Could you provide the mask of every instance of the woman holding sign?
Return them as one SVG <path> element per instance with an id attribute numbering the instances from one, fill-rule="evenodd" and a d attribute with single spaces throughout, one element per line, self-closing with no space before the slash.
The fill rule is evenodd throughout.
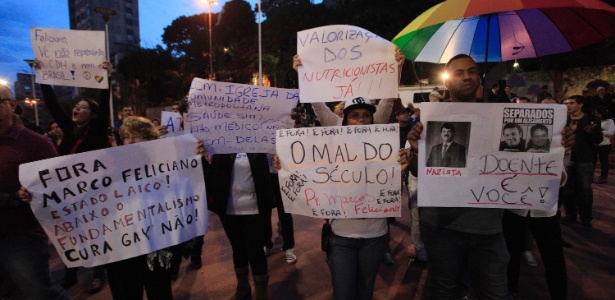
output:
<path id="1" fill-rule="evenodd" d="M 73 108 L 71 114 L 65 113 L 60 106 L 53 90 L 50 85 L 41 84 L 42 98 L 45 104 L 53 118 L 59 126 L 64 134 L 63 138 L 58 148 L 59 155 L 66 155 L 107 148 L 111 146 L 107 137 L 107 130 L 110 124 L 110 110 L 109 103 L 110 89 L 105 89 L 101 90 L 99 104 L 94 100 L 87 98 L 82 98 Z M 92 294 L 99 292 L 104 286 L 106 279 L 104 266 L 96 266 L 94 278 L 91 284 L 88 292 Z M 67 289 L 77 283 L 77 268 L 67 268 L 62 286 Z M 110 74 L 112 67 L 109 62 L 105 62 L 101 65 Z M 37 58 L 34 63 L 35 69 L 40 69 L 40 62 Z"/>
<path id="2" fill-rule="evenodd" d="M 167 248 L 147 254 L 111 263 L 107 265 L 109 284 L 113 298 L 116 299 L 143 299 L 143 289 L 145 288 L 148 300 L 158 299 L 163 300 L 173 299 L 171 283 L 171 258 L 174 254 Z M 158 139 L 160 134 L 157 129 L 148 119 L 141 117 L 126 117 L 119 129 L 120 136 L 125 145 Z"/>
<path id="3" fill-rule="evenodd" d="M 387 244 L 386 236 L 388 232 L 387 218 L 364 218 L 360 219 L 332 219 L 331 224 L 332 234 L 329 239 L 330 247 L 327 254 L 331 272 L 333 289 L 333 299 L 372 299 L 374 286 L 379 267 L 383 260 Z M 374 124 L 373 118 L 377 109 L 361 96 L 345 102 L 344 115 L 342 122 L 342 126 L 365 125 Z M 400 149 L 398 161 L 401 165 L 401 174 L 403 174 L 407 166 L 407 157 L 404 149 Z M 279 171 L 281 167 L 280 158 L 276 155 L 274 159 L 274 167 Z"/>
<path id="4" fill-rule="evenodd" d="M 265 228 L 270 221 L 273 195 L 271 188 L 268 160 L 265 153 L 233 153 L 231 154 L 214 154 L 210 162 L 203 158 L 208 204 L 208 208 L 219 216 L 223 227 L 232 247 L 233 253 L 233 261 L 237 282 L 236 292 L 231 299 L 251 299 L 251 287 L 249 281 L 249 267 L 252 271 L 255 288 L 256 299 L 268 299 L 267 289 L 269 276 L 267 260 L 263 248 L 263 241 L 268 239 Z M 198 145 L 198 153 L 205 157 L 206 151 L 201 141 Z"/>

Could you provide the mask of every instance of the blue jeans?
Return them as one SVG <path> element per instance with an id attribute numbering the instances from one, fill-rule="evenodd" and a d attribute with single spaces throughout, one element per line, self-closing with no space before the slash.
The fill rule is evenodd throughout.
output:
<path id="1" fill-rule="evenodd" d="M 372 299 L 375 280 L 387 246 L 385 235 L 380 237 L 363 239 L 359 238 L 350 238 L 338 236 L 333 234 L 330 241 L 331 247 L 328 253 L 328 257 L 332 277 L 333 293 L 333 299 L 337 300 Z"/>
<path id="2" fill-rule="evenodd" d="M 33 300 L 71 299 L 67 292 L 56 283 L 52 282 L 49 270 L 49 255 L 46 238 L 35 238 L 23 236 L 0 236 L 0 274 L 4 277 L 10 279 L 25 297 L 27 299 Z"/>
<path id="3" fill-rule="evenodd" d="M 465 274 L 469 275 L 471 283 L 479 299 L 506 299 L 508 295 L 507 276 L 507 266 L 510 259 L 502 233 L 488 235 L 472 234 L 445 229 L 439 229 L 434 226 L 420 222 L 421 234 L 427 252 L 429 268 L 430 299 L 454 299 Z"/>
<path id="4" fill-rule="evenodd" d="M 567 217 L 575 219 L 577 218 L 577 211 L 581 221 L 590 221 L 592 212 L 593 200 L 593 191 L 591 185 L 593 181 L 594 173 L 594 163 L 576 163 L 568 168 L 568 179 L 565 188 L 571 191 L 564 201 L 564 206 Z"/>

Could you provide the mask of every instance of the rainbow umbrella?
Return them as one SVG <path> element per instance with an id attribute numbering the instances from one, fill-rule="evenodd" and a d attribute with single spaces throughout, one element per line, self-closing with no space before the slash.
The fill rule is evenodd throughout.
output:
<path id="1" fill-rule="evenodd" d="M 420 62 L 445 63 L 456 54 L 466 53 L 478 62 L 496 62 L 527 58 L 532 58 L 575 50 L 601 41 L 615 35 L 615 8 L 597 0 L 448 0 L 432 7 L 414 20 L 393 39 L 393 43 L 397 45 L 409 60 Z"/>

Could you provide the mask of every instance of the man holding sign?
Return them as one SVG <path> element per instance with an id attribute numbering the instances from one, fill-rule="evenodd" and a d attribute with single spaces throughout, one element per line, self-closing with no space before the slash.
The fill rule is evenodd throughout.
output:
<path id="1" fill-rule="evenodd" d="M 509 258 L 502 232 L 502 217 L 504 210 L 495 208 L 453 207 L 420 207 L 420 226 L 430 266 L 430 274 L 431 296 L 435 298 L 454 298 L 461 282 L 464 269 L 469 276 L 479 299 L 504 299 L 508 297 L 507 276 L 507 266 Z M 451 95 L 451 102 L 476 102 L 476 93 L 480 84 L 478 66 L 469 55 L 461 54 L 450 59 L 445 68 L 450 77 L 445 84 Z M 410 165 L 412 173 L 418 176 L 417 168 L 418 154 L 418 141 L 423 130 L 423 123 L 417 123 L 408 136 L 411 147 Z M 574 144 L 574 138 L 566 127 L 562 132 L 562 145 L 566 147 Z M 434 180 L 426 174 L 420 175 L 428 180 Z"/>
<path id="2" fill-rule="evenodd" d="M 51 141 L 16 123 L 9 102 L 12 98 L 12 94 L 8 86 L 0 84 L 0 154 L 0 173 L 3 177 L 0 181 L 0 275 L 12 281 L 19 289 L 27 299 L 70 299 L 69 295 L 57 284 L 52 282 L 49 273 L 49 254 L 47 248 L 47 238 L 41 226 L 34 217 L 29 205 L 20 201 L 16 194 L 20 187 L 18 176 L 18 169 L 20 164 L 58 156 Z"/>

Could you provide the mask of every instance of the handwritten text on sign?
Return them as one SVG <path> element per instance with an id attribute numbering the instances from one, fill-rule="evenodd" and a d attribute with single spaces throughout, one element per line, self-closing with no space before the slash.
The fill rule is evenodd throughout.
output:
<path id="1" fill-rule="evenodd" d="M 31 208 L 66 265 L 70 267 L 99 265 L 121 260 L 148 253 L 186 241 L 207 231 L 207 209 L 201 158 L 195 154 L 196 139 L 188 135 L 66 156 L 20 165 L 20 181 L 34 196 Z"/>
<path id="2" fill-rule="evenodd" d="M 190 111 L 184 116 L 185 130 L 201 139 L 206 148 L 208 154 L 245 152 L 246 153 L 274 153 L 276 140 L 275 135 L 275 130 L 292 127 L 294 123 L 290 117 L 292 108 L 296 106 L 298 99 L 298 91 L 293 89 L 286 89 L 221 82 L 211 81 L 198 78 L 194 78 L 190 87 L 188 103 Z"/>
<path id="3" fill-rule="evenodd" d="M 379 98 L 396 98 L 398 94 L 398 67 L 394 57 L 394 46 L 388 41 L 362 28 L 348 25 L 331 25 L 298 32 L 297 50 L 303 66 L 299 68 L 299 82 L 301 102 L 323 102 L 348 100 L 360 96 L 370 99 Z"/>
<path id="4" fill-rule="evenodd" d="M 515 104 L 494 104 L 487 107 L 481 104 L 459 103 L 436 104 L 424 103 L 421 110 L 423 124 L 427 124 L 419 141 L 419 206 L 507 208 L 514 209 L 532 209 L 554 211 L 557 207 L 561 173 L 563 169 L 564 150 L 561 144 L 561 133 L 566 121 L 566 108 L 560 105 Z M 457 127 L 453 133 L 456 142 L 461 135 L 469 135 L 469 143 L 465 145 L 467 156 L 465 167 L 457 168 L 426 167 L 427 156 L 430 152 L 425 142 L 440 139 L 442 127 L 429 125 L 442 123 L 461 124 L 471 122 L 471 132 L 464 133 Z M 436 148 L 441 141 L 432 142 L 431 148 Z"/>
<path id="5" fill-rule="evenodd" d="M 398 162 L 399 136 L 399 124 L 381 125 L 348 126 L 305 128 L 278 130 L 276 150 L 281 160 L 282 168 L 279 172 L 279 181 L 285 210 L 290 213 L 320 218 L 340 219 L 347 218 L 375 218 L 401 216 L 401 170 Z"/>
<path id="6" fill-rule="evenodd" d="M 181 125 L 182 121 L 182 115 L 176 112 L 162 111 L 161 114 L 161 125 L 165 126 L 167 132 L 164 136 L 165 138 L 168 137 L 180 135 L 184 134 L 184 131 Z"/>
<path id="7" fill-rule="evenodd" d="M 108 89 L 109 85 L 107 71 L 102 68 L 102 64 L 106 59 L 104 31 L 91 31 L 65 30 L 42 28 L 31 28 L 31 37 L 33 49 L 36 57 L 41 63 L 41 69 L 36 72 L 36 83 L 53 85 L 72 86 L 103 89 Z"/>

